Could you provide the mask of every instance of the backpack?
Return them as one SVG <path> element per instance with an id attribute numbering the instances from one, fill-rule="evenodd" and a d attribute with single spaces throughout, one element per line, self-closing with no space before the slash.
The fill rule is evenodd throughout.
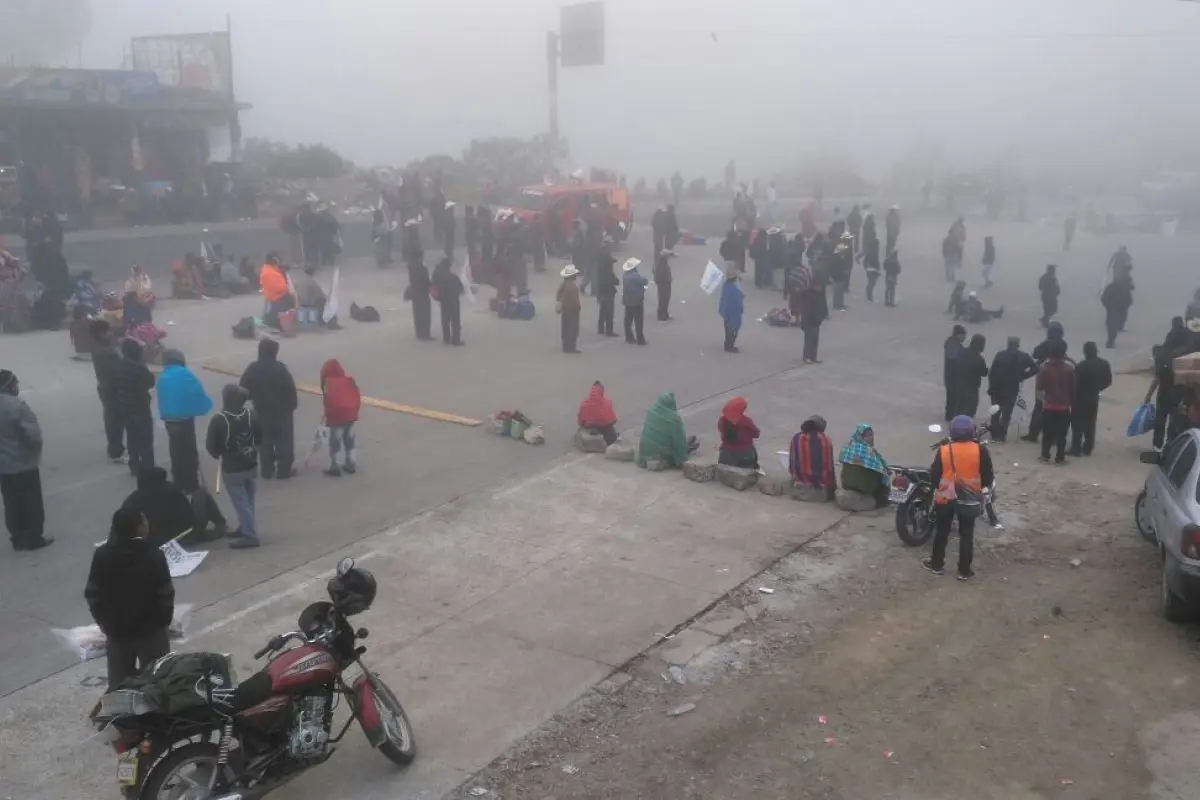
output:
<path id="1" fill-rule="evenodd" d="M 233 338 L 242 339 L 256 339 L 255 328 L 255 321 L 253 317 L 245 317 L 231 327 Z"/>
<path id="2" fill-rule="evenodd" d="M 226 457 L 253 463 L 257 462 L 258 451 L 254 439 L 250 415 L 251 413 L 248 409 L 244 414 L 244 422 L 241 414 L 236 417 L 223 410 L 219 415 L 225 420 L 227 429 L 225 440 L 225 453 Z"/>

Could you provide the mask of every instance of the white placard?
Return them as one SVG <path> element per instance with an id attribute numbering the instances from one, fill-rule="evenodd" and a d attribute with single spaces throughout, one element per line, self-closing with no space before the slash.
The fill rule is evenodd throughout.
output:
<path id="1" fill-rule="evenodd" d="M 195 571 L 208 555 L 208 551 L 189 552 L 176 541 L 170 541 L 160 548 L 166 556 L 172 578 L 180 578 L 188 575 Z"/>

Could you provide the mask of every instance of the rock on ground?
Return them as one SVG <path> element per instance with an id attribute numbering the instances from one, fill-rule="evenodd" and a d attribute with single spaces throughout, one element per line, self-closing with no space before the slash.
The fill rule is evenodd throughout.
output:
<path id="1" fill-rule="evenodd" d="M 634 446 L 618 441 L 607 447 L 605 453 L 606 459 L 622 462 L 631 462 L 634 458 Z"/>
<path id="2" fill-rule="evenodd" d="M 700 483 L 712 482 L 716 477 L 716 465 L 710 464 L 703 464 L 693 461 L 686 461 L 682 469 L 684 476 L 693 481 Z"/>
<path id="3" fill-rule="evenodd" d="M 835 502 L 837 506 L 843 510 L 853 512 L 864 512 L 876 510 L 877 508 L 874 497 L 853 491 L 842 490 L 838 490 L 835 497 Z"/>
<path id="4" fill-rule="evenodd" d="M 826 503 L 831 501 L 827 490 L 801 484 L 795 484 L 791 487 L 790 494 L 793 499 L 806 502 Z"/>
<path id="5" fill-rule="evenodd" d="M 716 476 L 718 481 L 724 485 L 739 491 L 745 491 L 757 483 L 759 476 L 756 470 L 730 466 L 723 464 L 718 464 L 716 468 Z"/>
<path id="6" fill-rule="evenodd" d="M 592 431 L 580 428 L 576 432 L 574 440 L 576 448 L 586 453 L 601 454 L 606 452 L 607 446 L 602 435 Z"/>

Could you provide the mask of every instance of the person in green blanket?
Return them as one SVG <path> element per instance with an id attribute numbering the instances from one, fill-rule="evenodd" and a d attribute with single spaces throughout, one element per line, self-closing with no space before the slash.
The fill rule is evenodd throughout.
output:
<path id="1" fill-rule="evenodd" d="M 843 448 L 840 455 L 842 465 L 841 482 L 843 489 L 873 496 L 878 508 L 887 505 L 890 485 L 890 477 L 887 463 L 875 448 L 874 432 L 870 424 L 860 423 L 856 428 L 850 440 Z"/>
<path id="2" fill-rule="evenodd" d="M 636 463 L 644 468 L 649 460 L 657 460 L 671 467 L 680 468 L 690 455 L 700 445 L 696 437 L 686 435 L 682 419 L 677 410 L 675 395 L 669 392 L 660 395 L 647 411 L 638 449 Z"/>

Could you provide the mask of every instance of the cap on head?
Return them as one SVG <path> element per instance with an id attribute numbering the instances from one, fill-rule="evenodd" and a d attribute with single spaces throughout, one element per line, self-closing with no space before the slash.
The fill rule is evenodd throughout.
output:
<path id="1" fill-rule="evenodd" d="M 950 424 L 950 435 L 953 440 L 962 441 L 973 439 L 975 434 L 975 427 L 974 422 L 971 417 L 964 415 L 960 415 L 953 418 Z"/>

